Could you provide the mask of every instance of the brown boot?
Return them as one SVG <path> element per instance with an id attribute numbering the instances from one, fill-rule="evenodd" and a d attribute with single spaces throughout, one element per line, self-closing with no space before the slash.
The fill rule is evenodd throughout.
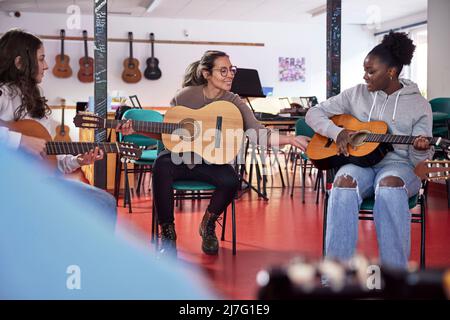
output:
<path id="1" fill-rule="evenodd" d="M 207 210 L 204 215 L 201 223 L 199 229 L 200 236 L 202 237 L 202 248 L 203 252 L 209 255 L 216 255 L 218 252 L 218 248 L 219 246 L 217 237 L 215 231 L 216 222 L 219 216 L 211 213 Z"/>

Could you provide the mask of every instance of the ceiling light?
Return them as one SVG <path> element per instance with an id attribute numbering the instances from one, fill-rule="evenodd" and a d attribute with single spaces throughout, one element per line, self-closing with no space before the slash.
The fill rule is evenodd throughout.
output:
<path id="1" fill-rule="evenodd" d="M 323 5 L 308 11 L 307 13 L 311 14 L 312 17 L 314 17 L 322 14 L 326 12 L 327 8 L 327 4 Z"/>
<path id="2" fill-rule="evenodd" d="M 161 0 L 151 0 L 150 3 L 147 8 L 146 12 L 149 13 L 155 10 L 159 4 L 160 4 Z"/>

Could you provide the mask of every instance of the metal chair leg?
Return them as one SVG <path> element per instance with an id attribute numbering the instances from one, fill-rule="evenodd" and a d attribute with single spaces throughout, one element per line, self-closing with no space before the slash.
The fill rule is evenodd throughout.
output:
<path id="1" fill-rule="evenodd" d="M 233 199 L 231 204 L 232 206 L 232 249 L 233 255 L 236 255 L 236 225 L 235 208 L 235 200 Z"/>
<path id="2" fill-rule="evenodd" d="M 227 212 L 227 208 L 225 208 L 223 216 L 222 229 L 221 241 L 224 241 L 225 239 L 225 234 L 226 222 Z"/>

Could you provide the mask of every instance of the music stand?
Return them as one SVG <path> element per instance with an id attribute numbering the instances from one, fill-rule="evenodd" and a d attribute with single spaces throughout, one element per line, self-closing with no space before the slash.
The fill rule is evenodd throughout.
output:
<path id="1" fill-rule="evenodd" d="M 238 68 L 231 87 L 230 91 L 246 99 L 253 113 L 255 114 L 255 111 L 248 97 L 260 97 L 264 98 L 266 97 L 263 92 L 259 76 L 257 70 L 253 69 Z M 257 179 L 258 185 L 258 189 L 251 185 L 252 175 L 252 169 L 253 163 L 250 164 L 250 176 L 249 181 L 244 179 L 245 163 L 241 168 L 240 173 L 241 187 L 242 189 L 242 182 L 245 182 L 247 186 L 243 189 L 241 194 L 251 189 L 253 189 L 258 195 L 266 200 L 269 200 L 265 194 L 265 176 L 262 176 L 264 193 L 259 190 L 259 185 L 261 174 L 259 168 L 258 163 L 255 158 L 251 160 L 255 160 Z M 247 141 L 245 152 L 247 153 L 249 142 Z M 252 157 L 257 156 L 253 150 Z"/>
<path id="2" fill-rule="evenodd" d="M 246 99 L 254 114 L 256 112 L 250 102 L 249 97 L 257 98 L 258 97 L 265 98 L 261 84 L 258 72 L 257 70 L 253 69 L 237 68 L 237 72 L 233 80 L 232 86 L 230 91 Z"/>
<path id="3" fill-rule="evenodd" d="M 129 96 L 129 98 L 134 108 L 137 108 L 142 109 L 140 102 L 137 96 L 138 95 L 131 95 L 133 96 Z"/>

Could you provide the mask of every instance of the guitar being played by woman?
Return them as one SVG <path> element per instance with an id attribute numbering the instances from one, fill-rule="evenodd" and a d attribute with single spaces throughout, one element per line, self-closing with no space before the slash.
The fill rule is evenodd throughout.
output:
<path id="1" fill-rule="evenodd" d="M 174 220 L 173 190 L 172 183 L 177 180 L 198 180 L 212 184 L 216 187 L 199 228 L 199 232 L 202 239 L 202 249 L 204 253 L 214 255 L 218 253 L 218 242 L 215 231 L 216 221 L 232 200 L 239 187 L 239 178 L 233 167 L 229 164 L 210 164 L 199 161 L 193 157 L 181 157 L 166 150 L 161 152 L 153 167 L 153 194 L 162 236 L 162 243 L 161 252 L 176 254 L 176 234 Z M 285 136 L 269 130 L 257 121 L 247 104 L 241 100 L 239 96 L 229 91 L 237 69 L 231 62 L 229 57 L 226 53 L 219 51 L 206 51 L 201 59 L 191 64 L 186 71 L 183 83 L 183 88 L 177 92 L 171 102 L 171 106 L 183 106 L 193 109 L 199 109 L 214 102 L 223 100 L 231 103 L 239 109 L 243 120 L 244 130 L 248 131 L 252 130 L 258 134 L 249 136 L 253 143 L 268 143 L 272 146 L 291 144 L 304 151 L 309 138 L 302 136 Z M 119 130 L 124 134 L 130 134 L 134 132 L 130 120 Z"/>
<path id="2" fill-rule="evenodd" d="M 432 135 L 432 110 L 426 99 L 422 97 L 416 84 L 409 80 L 399 78 L 403 67 L 411 63 L 415 46 L 405 33 L 396 33 L 390 32 L 382 41 L 369 52 L 364 61 L 364 79 L 366 83 L 350 88 L 310 109 L 306 115 L 306 121 L 314 131 L 335 141 L 340 153 L 348 157 L 351 139 L 355 132 L 339 127 L 330 120 L 334 115 L 349 114 L 364 122 L 377 120 L 386 122 L 390 135 L 416 136 L 412 144 L 394 145 L 393 151 L 389 152 L 379 163 L 368 167 L 363 167 L 352 164 L 343 165 L 336 174 L 328 203 L 328 212 L 326 247 L 326 255 L 340 260 L 349 259 L 354 253 L 358 236 L 358 210 L 364 198 L 375 195 L 374 216 L 381 260 L 382 264 L 396 268 L 406 268 L 410 252 L 411 220 L 408 202 L 409 197 L 416 195 L 421 187 L 421 181 L 414 173 L 414 168 L 419 162 L 432 157 L 433 151 L 429 147 L 429 139 Z"/>

